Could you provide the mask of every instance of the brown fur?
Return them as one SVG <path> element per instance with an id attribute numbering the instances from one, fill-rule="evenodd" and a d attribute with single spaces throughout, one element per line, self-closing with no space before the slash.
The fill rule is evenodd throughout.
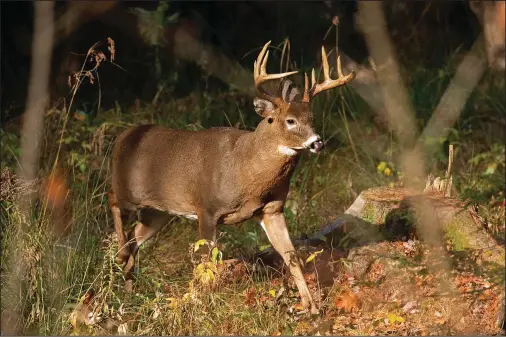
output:
<path id="1" fill-rule="evenodd" d="M 234 224 L 250 218 L 268 202 L 280 197 L 278 190 L 284 191 L 285 196 L 288 188 L 288 179 L 294 169 L 298 156 L 289 157 L 277 151 L 278 141 L 273 137 L 258 137 L 260 132 L 249 132 L 231 128 L 220 128 L 198 131 L 175 130 L 159 126 L 143 125 L 128 130 L 118 137 L 113 154 L 113 189 L 119 208 L 134 211 L 140 208 L 149 207 L 164 211 L 171 211 L 177 214 L 196 214 L 201 210 L 207 210 L 219 223 Z M 245 181 L 255 181 L 255 184 L 244 184 Z"/>
<path id="2" fill-rule="evenodd" d="M 254 104 L 256 112 L 264 118 L 253 132 L 226 127 L 197 131 L 177 130 L 155 125 L 142 125 L 128 129 L 117 138 L 113 151 L 112 166 L 112 191 L 109 196 L 120 250 L 118 255 L 123 263 L 127 281 L 126 287 L 130 291 L 135 257 L 140 245 L 154 235 L 168 221 L 167 212 L 198 219 L 200 237 L 212 241 L 216 240 L 216 227 L 221 224 L 232 225 L 254 217 L 260 221 L 270 241 L 289 267 L 301 295 L 302 304 L 316 314 L 317 309 L 309 292 L 298 261 L 294 256 L 294 248 L 290 239 L 283 213 L 283 209 L 289 189 L 290 179 L 302 150 L 309 147 L 314 153 L 322 149 L 323 143 L 313 129 L 313 117 L 307 88 L 303 99 L 297 89 L 290 89 L 291 81 L 281 81 L 278 95 L 272 96 L 266 92 L 260 92 L 259 85 L 267 80 L 278 79 L 291 73 L 267 75 L 265 71 L 267 42 L 255 63 L 255 83 L 259 92 Z M 354 74 L 332 80 L 328 77 L 328 63 L 323 85 L 314 84 L 312 92 L 319 92 L 344 84 L 353 78 Z M 123 223 L 130 212 L 139 212 L 141 220 L 127 237 L 123 230 Z"/>

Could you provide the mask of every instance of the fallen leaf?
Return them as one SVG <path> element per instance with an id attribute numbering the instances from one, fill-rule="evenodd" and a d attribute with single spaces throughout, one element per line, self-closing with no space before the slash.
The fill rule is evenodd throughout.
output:
<path id="1" fill-rule="evenodd" d="M 417 306 L 417 302 L 415 301 L 412 301 L 408 302 L 404 305 L 402 309 L 404 313 L 405 312 L 409 312 Z"/>
<path id="2" fill-rule="evenodd" d="M 256 292 L 253 286 L 252 285 L 245 293 L 245 301 L 244 299 L 245 304 L 249 306 L 253 306 L 255 304 Z"/>
<path id="3" fill-rule="evenodd" d="M 167 306 L 172 309 L 176 308 L 178 304 L 178 302 L 177 298 L 176 298 L 171 297 L 166 299 L 168 303 Z"/>
<path id="4" fill-rule="evenodd" d="M 447 319 L 445 318 L 442 318 L 434 320 L 435 323 L 439 325 L 442 325 L 446 323 Z"/>
<path id="5" fill-rule="evenodd" d="M 301 303 L 297 303 L 293 305 L 293 310 L 297 311 L 301 311 L 305 309 L 304 308 L 302 304 Z"/>
<path id="6" fill-rule="evenodd" d="M 389 313 L 387 316 L 387 318 L 390 324 L 395 324 L 396 322 L 401 323 L 403 323 L 405 321 L 404 318 L 393 313 Z"/>
<path id="7" fill-rule="evenodd" d="M 358 304 L 359 306 L 358 298 L 353 292 L 349 291 L 348 291 L 334 299 L 334 301 L 336 308 L 340 309 L 346 312 L 350 312 L 359 310 L 358 309 Z"/>
<path id="8" fill-rule="evenodd" d="M 118 334 L 120 335 L 124 335 L 122 336 L 128 335 L 128 328 L 127 323 L 123 323 L 118 326 Z"/>

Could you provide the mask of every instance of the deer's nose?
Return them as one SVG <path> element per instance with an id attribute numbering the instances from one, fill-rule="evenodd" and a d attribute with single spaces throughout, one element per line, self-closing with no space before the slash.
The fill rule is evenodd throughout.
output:
<path id="1" fill-rule="evenodd" d="M 320 152 L 324 147 L 324 144 L 319 135 L 312 135 L 305 143 L 304 141 L 304 146 L 309 149 L 310 149 L 311 152 L 316 153 Z"/>
<path id="2" fill-rule="evenodd" d="M 320 152 L 324 147 L 324 144 L 322 140 L 318 140 L 314 142 L 311 145 L 310 151 L 316 153 Z"/>

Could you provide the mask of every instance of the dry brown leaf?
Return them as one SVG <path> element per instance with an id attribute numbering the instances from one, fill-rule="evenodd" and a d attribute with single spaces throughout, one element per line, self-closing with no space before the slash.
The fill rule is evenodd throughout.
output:
<path id="1" fill-rule="evenodd" d="M 439 325 L 444 325 L 446 323 L 447 319 L 443 317 L 444 318 L 435 319 L 434 322 Z"/>
<path id="2" fill-rule="evenodd" d="M 89 321 L 90 314 L 92 311 L 92 306 L 95 295 L 94 291 L 90 290 L 85 293 L 82 297 L 80 303 L 77 304 L 73 310 L 70 315 L 70 322 L 74 329 L 77 329 L 81 324 L 88 325 Z"/>
<path id="3" fill-rule="evenodd" d="M 346 312 L 353 312 L 358 311 L 359 304 L 359 300 L 357 296 L 351 291 L 346 291 L 335 298 L 334 301 L 336 308 L 340 309 Z"/>
<path id="4" fill-rule="evenodd" d="M 244 297 L 245 295 L 245 301 L 244 299 L 245 304 L 249 306 L 253 306 L 255 304 L 256 292 L 253 286 L 252 286 L 245 292 Z"/>
<path id="5" fill-rule="evenodd" d="M 304 310 L 304 308 L 302 304 L 300 303 L 296 303 L 293 307 L 294 310 L 296 311 L 300 311 Z"/>

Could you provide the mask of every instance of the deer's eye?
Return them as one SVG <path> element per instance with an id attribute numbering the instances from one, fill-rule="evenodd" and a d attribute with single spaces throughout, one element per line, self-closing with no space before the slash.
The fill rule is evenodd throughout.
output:
<path id="1" fill-rule="evenodd" d="M 289 126 L 292 126 L 296 124 L 296 121 L 293 119 L 287 119 L 286 122 Z"/>

